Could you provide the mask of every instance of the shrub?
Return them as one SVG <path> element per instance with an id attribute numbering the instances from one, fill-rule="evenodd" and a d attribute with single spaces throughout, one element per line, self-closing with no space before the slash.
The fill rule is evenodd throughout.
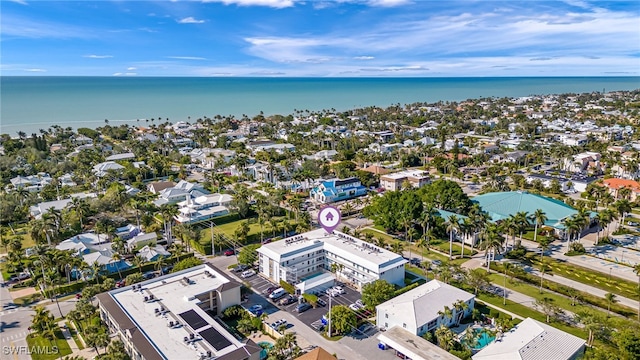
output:
<path id="1" fill-rule="evenodd" d="M 282 288 L 290 294 L 295 294 L 295 287 L 291 284 L 281 279 L 279 283 Z"/>
<path id="2" fill-rule="evenodd" d="M 490 309 L 489 316 L 489 317 L 498 319 L 500 315 L 500 313 L 499 311 L 494 309 Z"/>
<path id="3" fill-rule="evenodd" d="M 579 242 L 575 242 L 570 245 L 570 250 L 564 255 L 571 256 L 578 255 L 587 253 L 586 252 L 585 247 L 580 243 Z"/>

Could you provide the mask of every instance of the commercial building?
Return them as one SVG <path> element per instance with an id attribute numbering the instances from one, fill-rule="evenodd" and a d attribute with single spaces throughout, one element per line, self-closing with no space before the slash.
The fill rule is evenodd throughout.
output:
<path id="1" fill-rule="evenodd" d="M 241 303 L 240 285 L 224 276 L 223 272 L 208 264 L 204 264 L 140 283 L 103 293 L 97 296 L 101 319 L 107 326 L 111 334 L 117 334 L 123 342 L 127 353 L 135 360 L 185 359 L 252 360 L 259 360 L 261 348 L 250 339 L 240 341 L 226 330 L 214 317 L 219 316 L 225 308 Z"/>
<path id="2" fill-rule="evenodd" d="M 483 211 L 487 212 L 491 221 L 495 222 L 503 220 L 519 212 L 525 212 L 530 215 L 534 214 L 536 210 L 541 209 L 546 215 L 547 219 L 544 225 L 560 230 L 565 229 L 562 220 L 577 214 L 577 211 L 562 201 L 523 191 L 513 191 L 511 192 L 496 192 L 483 194 L 472 198 L 472 201 L 478 203 Z"/>
<path id="3" fill-rule="evenodd" d="M 296 284 L 306 281 L 312 282 L 314 277 L 329 271 L 334 272 L 337 278 L 359 289 L 364 285 L 379 279 L 383 279 L 392 284 L 404 285 L 404 266 L 407 262 L 402 256 L 337 231 L 329 234 L 323 229 L 318 229 L 264 245 L 257 250 L 259 254 L 259 270 L 261 274 L 277 283 L 281 280 Z M 307 286 L 300 286 L 307 291 L 312 290 Z"/>
<path id="4" fill-rule="evenodd" d="M 388 329 L 396 326 L 407 331 L 412 334 L 420 336 L 429 331 L 435 330 L 441 325 L 450 326 L 458 324 L 466 316 L 470 315 L 473 310 L 476 297 L 472 294 L 437 280 L 431 280 L 429 282 L 376 306 L 376 325 L 382 329 Z M 458 300 L 466 304 L 466 309 L 458 311 L 454 305 Z M 447 306 L 452 312 L 450 317 L 438 314 Z"/>
<path id="5" fill-rule="evenodd" d="M 344 179 L 335 179 L 321 182 L 321 184 L 310 191 L 311 198 L 320 203 L 330 203 L 338 201 L 346 200 L 365 195 L 367 194 L 367 188 L 361 184 L 360 180 L 354 177 L 350 178 Z"/>
<path id="6" fill-rule="evenodd" d="M 582 357 L 585 346 L 585 340 L 530 318 L 527 318 L 509 331 L 503 334 L 499 333 L 495 341 L 491 343 L 473 356 L 473 360 L 535 360 L 539 359 L 572 360 L 577 359 Z"/>
<path id="7" fill-rule="evenodd" d="M 380 186 L 386 190 L 394 191 L 401 190 L 404 183 L 407 182 L 414 188 L 419 188 L 429 183 L 430 179 L 428 175 L 428 172 L 420 170 L 406 170 L 390 174 L 382 175 L 380 178 Z"/>

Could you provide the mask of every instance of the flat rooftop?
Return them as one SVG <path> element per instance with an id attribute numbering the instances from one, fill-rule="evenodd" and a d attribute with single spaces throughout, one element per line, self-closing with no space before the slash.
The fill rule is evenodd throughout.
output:
<path id="1" fill-rule="evenodd" d="M 322 249 L 337 254 L 343 257 L 357 257 L 363 261 L 371 264 L 376 269 L 392 261 L 399 259 L 404 260 L 401 256 L 392 252 L 335 230 L 332 234 L 327 233 L 324 229 L 318 229 L 307 232 L 264 245 L 257 250 L 270 258 L 279 260 L 314 248 Z"/>
<path id="2" fill-rule="evenodd" d="M 404 170 L 406 171 L 402 171 L 383 175 L 382 177 L 396 180 L 399 179 L 408 177 L 419 178 L 424 178 L 429 176 L 429 173 L 425 171 L 419 170 Z"/>
<path id="3" fill-rule="evenodd" d="M 205 264 L 141 283 L 141 289 L 134 289 L 129 286 L 109 292 L 109 294 L 164 359 L 179 359 L 188 358 L 197 359 L 211 351 L 213 357 L 220 357 L 245 346 L 198 306 L 201 301 L 195 296 L 209 293 L 231 281 L 215 269 Z M 169 327 L 169 321 L 178 322 L 183 326 Z M 196 340 L 190 343 L 184 341 L 185 337 L 189 338 L 192 334 Z M 145 296 L 148 300 L 153 295 L 154 300 L 145 301 Z"/>

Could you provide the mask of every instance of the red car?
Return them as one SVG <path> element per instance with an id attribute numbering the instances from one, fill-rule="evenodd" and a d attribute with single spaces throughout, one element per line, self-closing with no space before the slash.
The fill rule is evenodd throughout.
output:
<path id="1" fill-rule="evenodd" d="M 224 251 L 224 255 L 227 256 L 231 256 L 235 254 L 235 251 L 231 249 L 227 249 L 229 250 Z"/>

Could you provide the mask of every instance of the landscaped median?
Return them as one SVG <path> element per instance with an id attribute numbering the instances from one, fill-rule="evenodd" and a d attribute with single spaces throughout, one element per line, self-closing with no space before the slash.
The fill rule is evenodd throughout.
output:
<path id="1" fill-rule="evenodd" d="M 55 333 L 55 339 L 49 340 L 38 334 L 29 334 L 26 339 L 28 347 L 28 350 L 33 360 L 53 360 L 72 353 L 71 349 L 67 341 L 61 331 L 57 330 Z M 20 349 L 16 349 L 17 352 Z"/>
<path id="2" fill-rule="evenodd" d="M 545 293 L 545 296 L 550 295 L 557 296 L 560 302 L 564 303 L 568 302 L 568 306 L 564 307 L 559 303 L 556 304 L 570 311 L 574 312 L 579 310 L 580 305 L 572 306 L 571 298 L 575 298 L 577 303 L 584 302 L 601 309 L 607 309 L 610 307 L 611 311 L 626 317 L 635 317 L 637 314 L 636 310 L 616 303 L 609 304 L 606 300 L 597 296 L 562 285 L 552 281 L 546 276 L 544 276 L 542 283 L 544 289 L 549 290 L 554 293 Z M 519 283 L 507 282 L 507 287 L 513 290 L 524 294 L 536 298 L 541 296 L 539 289 L 540 281 L 540 277 L 521 271 L 514 274 L 508 271 L 509 277 L 515 277 L 525 283 Z M 492 281 L 502 285 L 504 281 L 503 277 L 504 269 L 501 264 L 492 263 L 490 268 L 499 274 L 491 274 L 490 277 Z"/>

